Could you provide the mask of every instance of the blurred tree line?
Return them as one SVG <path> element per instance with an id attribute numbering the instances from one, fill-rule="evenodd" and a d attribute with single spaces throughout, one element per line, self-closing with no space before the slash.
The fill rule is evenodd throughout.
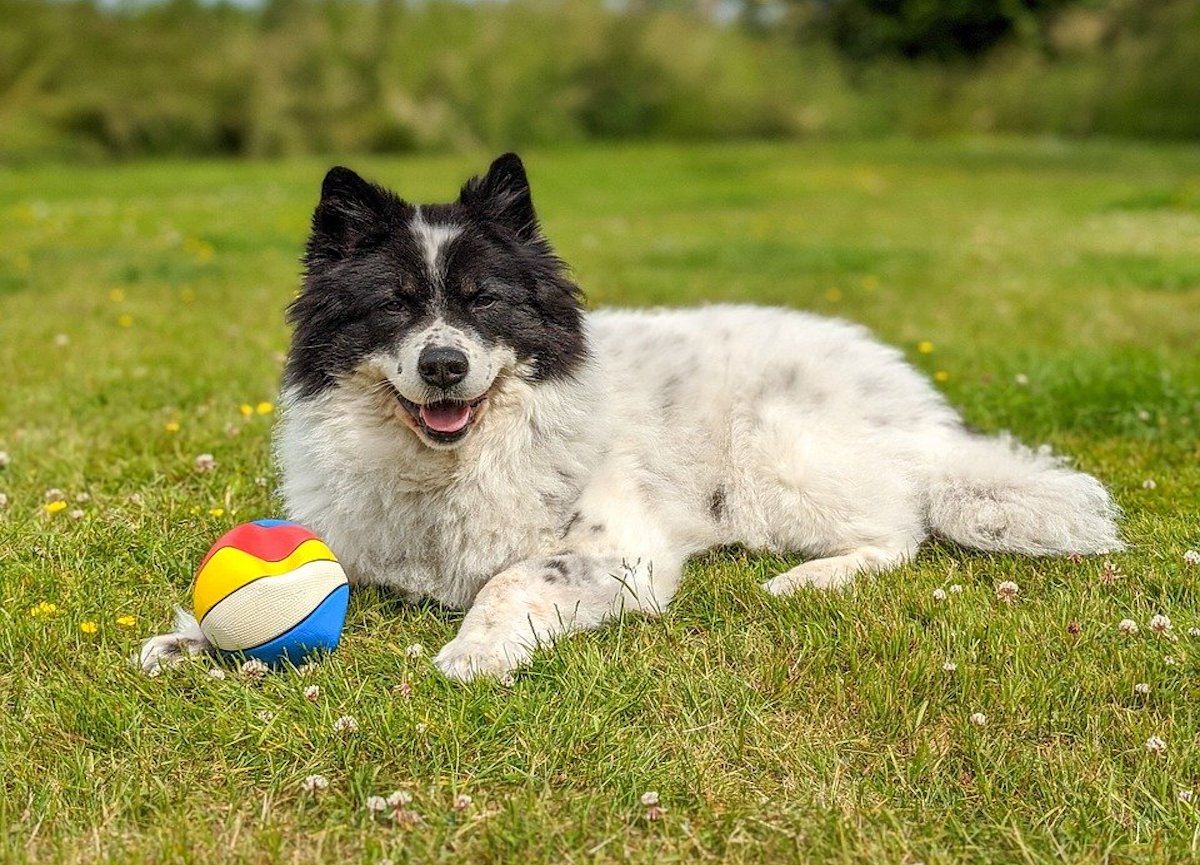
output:
<path id="1" fill-rule="evenodd" d="M 655 137 L 680 139 L 945 133 L 999 131 L 1200 139 L 1200 4 L 1193 0 L 565 0 L 512 0 L 496 4 L 437 0 L 268 0 L 252 7 L 179 0 L 98 5 L 90 0 L 0 0 L 0 159 L 7 162 L 171 154 L 277 155 L 555 144 L 595 138 Z"/>

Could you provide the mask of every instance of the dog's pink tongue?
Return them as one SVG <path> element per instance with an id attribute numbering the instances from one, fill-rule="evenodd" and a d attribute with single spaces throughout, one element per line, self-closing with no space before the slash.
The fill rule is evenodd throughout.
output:
<path id="1" fill-rule="evenodd" d="M 421 418 L 427 427 L 437 432 L 448 434 L 458 432 L 467 425 L 470 415 L 470 408 L 467 404 L 457 403 L 438 403 L 422 406 L 420 410 Z"/>

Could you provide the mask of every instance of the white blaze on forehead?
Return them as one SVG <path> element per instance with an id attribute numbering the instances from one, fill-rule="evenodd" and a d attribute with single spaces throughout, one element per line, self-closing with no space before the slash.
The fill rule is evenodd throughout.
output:
<path id="1" fill-rule="evenodd" d="M 411 226 L 412 233 L 422 250 L 430 278 L 439 283 L 443 275 L 439 261 L 443 247 L 460 234 L 462 230 L 461 226 L 447 225 L 432 225 L 426 222 L 420 207 L 417 207 Z"/>

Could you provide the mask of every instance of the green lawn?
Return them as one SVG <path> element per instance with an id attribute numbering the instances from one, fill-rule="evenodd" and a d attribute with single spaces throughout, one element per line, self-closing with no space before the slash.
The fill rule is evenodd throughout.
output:
<path id="1" fill-rule="evenodd" d="M 343 647 L 308 677 L 281 671 L 256 684 L 191 663 L 151 680 L 125 663 L 143 636 L 163 631 L 207 545 L 233 523 L 276 514 L 269 414 L 288 337 L 281 312 L 298 285 L 298 256 L 325 163 L 152 165 L 0 171 L 0 449 L 11 457 L 0 483 L 0 857 L 0 861 L 241 862 L 737 862 L 1178 861 L 1195 855 L 1200 834 L 1200 636 L 1200 567 L 1186 566 L 1183 553 L 1200 545 L 1200 150 L 977 140 L 963 143 L 647 146 L 525 154 L 545 226 L 595 304 L 672 304 L 739 299 L 792 305 L 865 322 L 937 379 L 973 425 L 1052 444 L 1107 481 L 1125 510 L 1130 552 L 1110 558 L 1120 575 L 1105 580 L 1102 561 L 1029 560 L 930 546 L 914 565 L 838 594 L 767 598 L 756 585 L 784 564 L 746 551 L 718 551 L 694 563 L 676 605 L 661 620 L 634 619 L 565 641 L 506 686 L 449 684 L 434 673 L 428 657 L 453 634 L 458 616 L 363 591 L 352 598 Z M 447 199 L 489 156 L 362 160 L 351 165 L 417 200 Z M 423 822 L 401 829 L 365 811 L 367 796 L 407 789 Z M 659 790 L 665 819 L 648 822 L 639 796 Z M 995 585 L 1011 578 L 1021 587 L 1015 604 L 997 600 Z M 1172 618 L 1170 634 L 1154 635 L 1148 621 L 1159 612 Z M 321 795 L 300 789 L 314 772 L 330 780 Z M 63 490 L 68 507 L 50 514 L 44 494 Z M 334 733 L 335 718 L 356 717 L 356 734 Z M 214 473 L 192 469 L 200 453 L 216 456 Z M 1117 632 L 1124 617 L 1139 623 L 1136 636 Z M 1147 751 L 1150 736 L 1166 740 L 1164 754 Z"/>

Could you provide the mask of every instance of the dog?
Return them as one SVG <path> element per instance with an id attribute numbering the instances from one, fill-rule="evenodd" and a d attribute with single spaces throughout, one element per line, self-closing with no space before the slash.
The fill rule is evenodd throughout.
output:
<path id="1" fill-rule="evenodd" d="M 629 610 L 657 614 L 671 602 L 688 557 L 717 545 L 799 555 L 805 561 L 765 582 L 765 591 L 785 596 L 803 587 L 839 588 L 860 574 L 887 571 L 907 562 L 932 534 L 976 550 L 1034 555 L 1095 554 L 1119 550 L 1118 509 L 1101 483 L 1046 451 L 971 432 L 928 380 L 862 327 L 797 311 L 749 306 L 713 306 L 684 310 L 584 312 L 581 292 L 539 228 L 524 164 L 510 152 L 465 184 L 453 204 L 415 205 L 339 166 L 325 176 L 306 249 L 303 289 L 288 311 L 294 334 L 284 376 L 276 448 L 287 515 L 325 538 L 356 585 L 371 584 L 466 611 L 458 632 L 433 661 L 450 678 L 504 677 L 562 634 L 599 625 Z M 181 613 L 176 632 L 147 640 L 139 658 L 144 669 L 209 648 L 193 619 Z"/>

